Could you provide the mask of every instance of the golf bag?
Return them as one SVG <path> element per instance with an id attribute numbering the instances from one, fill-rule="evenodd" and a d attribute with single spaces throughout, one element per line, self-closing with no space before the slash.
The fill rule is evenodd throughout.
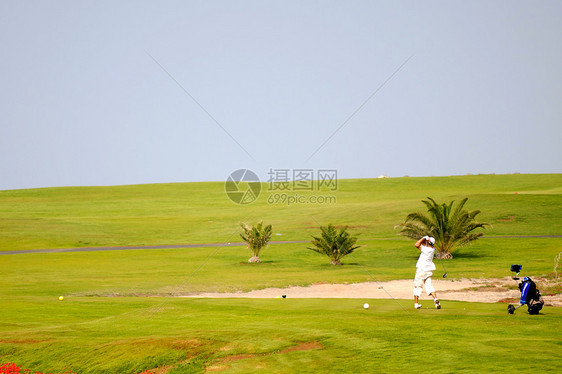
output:
<path id="1" fill-rule="evenodd" d="M 520 306 L 527 305 L 529 314 L 538 314 L 544 305 L 544 301 L 539 291 L 536 286 L 535 282 L 528 277 L 524 277 L 524 280 L 518 285 L 521 292 L 520 302 Z M 508 305 L 508 313 L 512 315 L 516 308 L 512 305 Z"/>

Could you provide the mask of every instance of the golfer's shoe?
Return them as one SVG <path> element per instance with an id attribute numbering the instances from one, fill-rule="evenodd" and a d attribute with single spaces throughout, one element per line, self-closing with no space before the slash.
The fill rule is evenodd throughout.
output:
<path id="1" fill-rule="evenodd" d="M 423 306 L 421 304 L 415 303 L 415 309 L 419 309 Z"/>
<path id="2" fill-rule="evenodd" d="M 435 299 L 434 302 L 436 309 L 441 309 L 441 307 L 440 303 L 438 299 Z"/>

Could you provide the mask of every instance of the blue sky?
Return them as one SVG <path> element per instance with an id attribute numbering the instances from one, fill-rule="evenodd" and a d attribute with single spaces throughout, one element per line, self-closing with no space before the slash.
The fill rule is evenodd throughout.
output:
<path id="1" fill-rule="evenodd" d="M 353 1 L 29 1 L 5 1 L 0 2 L 0 77 L 0 189 L 59 186 L 100 185 L 202 181 L 223 181 L 235 169 L 250 168 L 266 181 L 269 169 L 338 169 L 338 178 L 371 178 L 385 173 L 391 177 L 488 173 L 561 173 L 562 105 L 562 26 L 559 21 L 562 5 L 560 1 Z"/>

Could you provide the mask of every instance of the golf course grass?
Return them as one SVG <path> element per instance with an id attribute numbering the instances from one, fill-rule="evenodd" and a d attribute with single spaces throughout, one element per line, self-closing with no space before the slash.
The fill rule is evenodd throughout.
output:
<path id="1" fill-rule="evenodd" d="M 69 370 L 81 373 L 135 373 L 160 366 L 170 366 L 171 373 L 200 372 L 205 369 L 241 373 L 258 370 L 283 373 L 306 372 L 410 372 L 419 370 L 446 373 L 462 371 L 477 372 L 504 372 L 518 361 L 523 353 L 530 367 L 553 372 L 560 368 L 560 333 L 562 312 L 561 308 L 548 308 L 539 316 L 530 316 L 523 313 L 508 315 L 504 304 L 483 304 L 444 301 L 442 310 L 424 309 L 414 312 L 409 301 L 369 300 L 370 309 L 364 310 L 362 301 L 345 299 L 231 299 L 91 298 L 81 297 L 59 302 L 52 297 L 17 298 L 3 309 L 2 334 L 0 353 L 3 358 L 46 372 L 63 372 Z"/>
<path id="2" fill-rule="evenodd" d="M 397 235 L 395 227 L 410 212 L 424 209 L 420 201 L 429 195 L 440 203 L 469 196 L 468 210 L 481 209 L 479 219 L 492 225 L 478 241 L 454 253 L 455 259 L 445 261 L 450 279 L 501 277 L 509 275 L 509 264 L 523 263 L 522 275 L 554 277 L 555 258 L 562 250 L 562 174 L 543 175 L 490 175 L 338 181 L 338 190 L 313 192 L 337 196 L 337 204 L 267 204 L 267 184 L 257 202 L 243 206 L 232 203 L 226 196 L 223 183 L 196 183 L 103 187 L 79 187 L 0 191 L 0 251 L 10 253 L 0 256 L 0 363 L 13 362 L 31 370 L 52 373 L 139 373 L 145 370 L 164 373 L 196 373 L 206 371 L 244 373 L 256 371 L 285 373 L 358 372 L 505 372 L 519 369 L 523 357 L 525 368 L 555 373 L 562 371 L 562 308 L 545 307 L 539 316 L 529 316 L 522 308 L 513 315 L 507 315 L 506 305 L 443 301 L 443 309 L 413 309 L 411 300 L 325 299 L 199 299 L 172 297 L 199 292 L 227 292 L 318 283 L 349 283 L 412 278 L 417 254 L 412 242 Z M 238 245 L 239 222 L 255 223 L 262 220 L 273 225 L 275 241 L 306 241 L 324 224 L 347 225 L 363 247 L 343 259 L 343 267 L 331 266 L 327 258 L 306 249 L 307 243 L 272 244 L 261 252 L 262 264 L 247 264 L 251 251 Z M 232 245 L 191 248 L 146 249 L 85 252 L 17 253 L 25 250 L 88 247 L 176 245 L 232 242 Z"/>

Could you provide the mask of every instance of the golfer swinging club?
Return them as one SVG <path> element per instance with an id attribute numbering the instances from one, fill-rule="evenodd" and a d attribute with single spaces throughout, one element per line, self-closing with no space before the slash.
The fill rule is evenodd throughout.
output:
<path id="1" fill-rule="evenodd" d="M 435 250 L 434 246 L 435 238 L 427 236 L 424 236 L 415 243 L 415 245 L 421 252 L 416 265 L 416 269 L 413 295 L 414 293 L 415 308 L 420 309 L 422 305 L 418 303 L 422 292 L 422 286 L 424 286 L 428 296 L 433 296 L 435 307 L 438 309 L 442 308 L 436 294 L 435 289 L 432 285 L 431 279 L 433 270 L 437 270 L 433 261 Z"/>

